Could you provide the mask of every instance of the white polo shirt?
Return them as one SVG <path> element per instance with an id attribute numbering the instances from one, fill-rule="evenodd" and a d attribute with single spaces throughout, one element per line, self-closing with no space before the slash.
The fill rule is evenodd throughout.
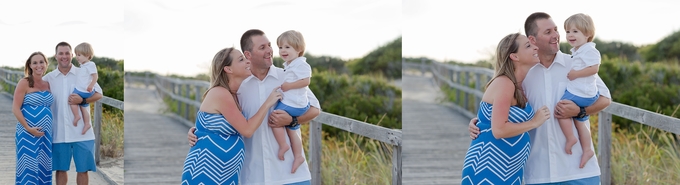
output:
<path id="1" fill-rule="evenodd" d="M 560 182 L 565 181 L 591 177 L 600 175 L 600 169 L 597 161 L 597 157 L 593 156 L 581 170 L 579 166 L 582 150 L 580 146 L 580 142 L 574 145 L 572 149 L 572 155 L 566 154 L 564 150 L 566 140 L 556 118 L 552 115 L 551 119 L 549 119 L 541 126 L 529 131 L 531 145 L 531 150 L 526 165 L 524 176 L 527 184 Z M 570 55 L 558 52 L 552 64 L 547 69 L 540 63 L 531 68 L 523 82 L 523 86 L 526 95 L 532 107 L 539 108 L 546 104 L 553 114 L 556 104 L 564 94 L 568 81 L 567 74 L 572 68 L 572 60 Z M 600 95 L 612 99 L 609 90 L 597 74 L 596 77 L 596 82 L 599 89 Z M 572 126 L 573 133 L 577 133 L 576 128 Z M 589 121 L 584 122 L 589 125 Z"/>
<path id="2" fill-rule="evenodd" d="M 572 68 L 574 70 L 581 70 L 589 66 L 598 65 L 601 63 L 601 56 L 599 51 L 595 47 L 595 43 L 589 42 L 582 45 L 578 50 L 574 51 L 574 48 L 571 49 L 572 57 L 573 57 Z M 577 96 L 585 98 L 594 97 L 597 93 L 596 77 L 598 74 L 579 78 L 572 80 L 567 83 L 567 90 L 571 93 Z"/>
<path id="3" fill-rule="evenodd" d="M 75 88 L 83 92 L 88 92 L 87 88 L 92 80 L 92 74 L 97 74 L 97 69 L 95 63 L 91 61 L 90 61 L 80 65 L 79 70 L 77 74 L 77 80 Z"/>
<path id="4" fill-rule="evenodd" d="M 245 148 L 245 158 L 240 177 L 241 184 L 248 185 L 278 185 L 306 181 L 311 179 L 311 175 L 306 161 L 300 166 L 294 174 L 290 173 L 294 159 L 291 149 L 284 154 L 285 161 L 280 161 L 277 156 L 279 146 L 273 135 L 271 127 L 267 126 L 268 119 L 264 119 L 260 126 L 254 133 L 251 138 L 244 138 Z M 285 79 L 283 69 L 272 65 L 269 70 L 267 76 L 261 81 L 253 75 L 243 81 L 238 91 L 238 98 L 246 117 L 249 118 L 253 116 L 271 93 L 274 88 L 281 86 Z M 311 106 L 321 109 L 317 99 L 307 86 L 307 93 Z M 301 137 L 299 128 L 297 131 L 299 137 Z M 287 135 L 285 141 L 290 144 Z M 265 116 L 269 117 L 269 113 Z"/>
<path id="5" fill-rule="evenodd" d="M 289 64 L 283 63 L 284 69 L 285 82 L 289 82 L 290 83 L 298 81 L 298 80 L 311 77 L 312 70 L 310 65 L 306 61 L 306 57 L 298 57 Z M 307 96 L 307 88 L 300 88 L 296 89 L 291 89 L 282 93 L 283 97 L 282 103 L 289 106 L 296 108 L 303 108 L 307 106 L 309 102 Z"/>
<path id="6" fill-rule="evenodd" d="M 75 127 L 72 123 L 74 118 L 73 114 L 68 103 L 68 96 L 73 92 L 77 78 L 77 73 L 80 71 L 78 67 L 72 65 L 72 66 L 67 75 L 62 74 L 57 68 L 43 77 L 43 80 L 47 81 L 50 85 L 50 90 L 53 95 L 55 100 L 52 105 L 51 109 L 53 116 L 53 143 L 68 143 L 73 142 L 93 140 L 95 139 L 94 131 L 94 124 L 83 136 L 82 131 L 84 124 L 81 118 Z M 97 82 L 94 87 L 94 90 L 103 94 L 104 93 Z"/>

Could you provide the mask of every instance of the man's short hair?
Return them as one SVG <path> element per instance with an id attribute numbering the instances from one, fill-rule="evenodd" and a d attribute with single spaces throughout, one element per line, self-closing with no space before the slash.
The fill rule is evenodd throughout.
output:
<path id="1" fill-rule="evenodd" d="M 530 16 L 529 15 L 525 21 L 524 27 L 525 31 L 525 34 L 527 37 L 531 35 L 532 36 L 537 36 L 538 30 L 537 26 L 536 21 L 542 19 L 549 19 L 552 17 L 548 14 L 543 12 L 534 12 L 536 13 L 532 13 Z"/>
<path id="2" fill-rule="evenodd" d="M 68 46 L 70 52 L 72 48 L 71 45 L 66 42 L 61 42 L 57 44 L 55 48 L 55 53 L 59 52 L 57 51 L 58 47 L 63 46 Z"/>
<path id="3" fill-rule="evenodd" d="M 264 32 L 258 29 L 251 29 L 243 33 L 243 34 L 240 40 L 240 45 L 242 52 L 248 51 L 252 52 L 253 44 L 251 37 L 253 36 L 257 36 L 264 35 Z"/>

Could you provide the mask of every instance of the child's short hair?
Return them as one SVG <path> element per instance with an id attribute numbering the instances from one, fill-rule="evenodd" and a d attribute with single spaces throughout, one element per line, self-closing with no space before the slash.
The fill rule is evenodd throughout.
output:
<path id="1" fill-rule="evenodd" d="M 565 30 L 569 29 L 569 26 L 573 26 L 577 29 L 583 32 L 584 35 L 588 36 L 587 41 L 588 42 L 592 42 L 594 38 L 595 32 L 595 28 L 594 23 L 592 19 L 589 15 L 581 13 L 579 13 L 571 16 L 565 20 L 564 24 L 564 28 Z"/>
<path id="2" fill-rule="evenodd" d="M 281 34 L 277 39 L 277 45 L 280 46 L 282 45 L 284 41 L 291 45 L 295 50 L 299 51 L 299 56 L 303 56 L 305 51 L 305 42 L 303 37 L 301 33 L 292 29 Z"/>
<path id="3" fill-rule="evenodd" d="M 74 48 L 74 52 L 77 54 L 75 55 L 80 54 L 88 57 L 88 60 L 92 60 L 93 56 L 93 50 L 92 46 L 88 43 L 86 42 L 82 42 L 84 43 L 81 43 Z"/>

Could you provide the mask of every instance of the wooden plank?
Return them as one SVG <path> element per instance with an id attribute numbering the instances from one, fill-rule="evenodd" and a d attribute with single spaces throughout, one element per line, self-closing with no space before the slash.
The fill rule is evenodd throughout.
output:
<path id="1" fill-rule="evenodd" d="M 392 165 L 393 163 L 392 170 L 392 184 L 395 185 L 401 185 L 402 183 L 402 152 L 401 153 L 402 146 L 397 145 L 393 145 L 392 148 Z"/>
<path id="2" fill-rule="evenodd" d="M 124 110 L 124 102 L 116 99 L 104 96 L 99 100 L 96 102 L 100 102 L 104 104 L 108 105 L 121 110 Z"/>
<path id="3" fill-rule="evenodd" d="M 310 171 L 312 179 L 311 180 L 311 184 L 321 184 L 322 180 L 321 171 L 321 156 L 322 150 L 321 144 L 322 138 L 322 123 L 315 120 L 312 120 L 310 124 L 309 131 L 310 132 L 309 137 L 309 147 L 310 161 L 308 161 L 310 166 Z"/>
<path id="4" fill-rule="evenodd" d="M 402 166 L 402 184 L 409 184 L 430 185 L 437 184 L 460 184 L 464 157 L 470 142 L 467 126 L 469 119 L 445 105 L 439 103 L 443 95 L 438 88 L 433 78 L 426 76 L 432 74 L 429 72 L 424 76 L 406 74 L 402 76 L 402 85 L 410 87 L 402 90 L 403 123 Z"/>
<path id="5" fill-rule="evenodd" d="M 600 111 L 598 118 L 599 122 L 598 123 L 598 160 L 601 171 L 601 184 L 611 184 L 611 164 L 610 166 L 611 158 L 611 142 L 612 128 L 611 124 L 612 114 L 602 111 Z"/>
<path id="6" fill-rule="evenodd" d="M 124 175 L 126 184 L 179 184 L 181 179 L 183 164 L 190 147 L 187 140 L 187 134 L 189 127 L 184 124 L 180 124 L 174 119 L 163 114 L 162 111 L 166 106 L 153 89 L 126 88 L 125 92 L 127 108 L 124 119 L 125 144 L 124 148 L 125 156 L 125 170 Z"/>
<path id="7" fill-rule="evenodd" d="M 677 134 L 680 134 L 680 119 L 664 115 L 649 111 L 639 108 L 615 102 L 612 102 L 607 108 L 602 111 L 637 122 L 657 128 Z"/>
<path id="8" fill-rule="evenodd" d="M 321 112 L 314 120 L 321 122 L 327 125 L 331 126 L 350 132 L 384 142 L 393 145 L 401 145 L 401 140 L 402 132 L 399 130 L 386 128 L 371 124 L 332 114 Z"/>
<path id="9" fill-rule="evenodd" d="M 102 103 L 98 101 L 93 104 L 95 104 L 94 111 L 94 122 L 91 124 L 95 124 L 93 126 L 95 136 L 95 159 L 96 165 L 100 165 L 101 153 L 100 155 L 101 131 L 102 115 L 103 110 Z"/>

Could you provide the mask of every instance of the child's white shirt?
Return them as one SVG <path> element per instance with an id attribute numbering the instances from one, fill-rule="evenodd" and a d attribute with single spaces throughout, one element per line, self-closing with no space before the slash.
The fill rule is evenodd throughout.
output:
<path id="1" fill-rule="evenodd" d="M 284 82 L 292 83 L 305 78 L 311 78 L 311 74 L 312 72 L 311 67 L 306 61 L 305 56 L 296 58 L 288 64 L 285 62 L 283 63 L 284 75 L 285 78 Z M 281 101 L 283 104 L 296 108 L 303 108 L 307 106 L 309 102 L 307 95 L 307 90 L 303 87 L 304 88 L 291 89 L 282 93 L 283 97 Z"/>
<path id="2" fill-rule="evenodd" d="M 601 56 L 599 51 L 595 47 L 596 44 L 592 42 L 589 42 L 582 45 L 578 50 L 574 51 L 574 47 L 571 50 L 573 60 L 572 67 L 573 70 L 581 70 L 589 66 L 597 65 L 601 63 Z M 569 92 L 577 96 L 586 98 L 589 97 L 594 97 L 597 93 L 598 89 L 596 83 L 596 79 L 595 74 L 588 76 L 579 78 L 569 81 L 566 88 Z"/>
<path id="3" fill-rule="evenodd" d="M 92 80 L 92 74 L 97 74 L 97 68 L 94 62 L 90 61 L 83 64 L 82 63 L 78 69 L 77 67 L 76 75 L 77 79 L 75 84 L 75 88 L 80 91 L 84 92 L 88 92 L 87 89 L 88 86 Z"/>

